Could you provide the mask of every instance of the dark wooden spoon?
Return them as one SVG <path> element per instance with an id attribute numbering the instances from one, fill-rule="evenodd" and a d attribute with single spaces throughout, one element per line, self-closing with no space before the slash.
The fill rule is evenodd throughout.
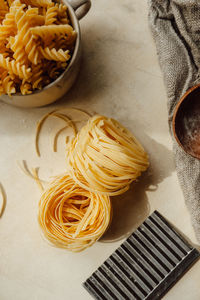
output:
<path id="1" fill-rule="evenodd" d="M 184 150 L 187 153 L 200 160 L 200 83 L 187 91 L 179 101 L 175 109 L 173 117 L 172 125 L 173 133 L 177 142 Z"/>

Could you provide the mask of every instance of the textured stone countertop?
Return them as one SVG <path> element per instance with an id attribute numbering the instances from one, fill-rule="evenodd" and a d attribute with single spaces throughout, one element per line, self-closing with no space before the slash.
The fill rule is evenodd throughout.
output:
<path id="1" fill-rule="evenodd" d="M 84 19 L 80 21 L 83 43 L 83 57 L 79 77 L 70 92 L 61 100 L 54 104 L 47 107 L 36 109 L 20 109 L 0 102 L 0 181 L 3 185 L 7 194 L 7 205 L 4 213 L 0 221 L 0 300 L 88 300 L 92 297 L 85 291 L 81 284 L 121 243 L 127 234 L 132 232 L 152 212 L 156 209 L 160 212 L 182 232 L 192 244 L 198 247 L 191 224 L 189 213 L 185 205 L 182 193 L 178 183 L 173 159 L 171 138 L 168 132 L 166 94 L 156 55 L 155 47 L 148 26 L 147 18 L 148 10 L 146 1 L 136 0 L 93 0 L 92 9 Z M 25 159 L 30 167 L 40 166 L 41 176 L 53 175 L 64 170 L 64 153 L 63 149 L 64 137 L 59 140 L 58 154 L 52 153 L 52 129 L 58 125 L 54 120 L 47 124 L 43 131 L 43 137 L 41 144 L 42 157 L 37 159 L 34 150 L 34 139 L 36 122 L 45 113 L 58 106 L 76 107 L 113 117 L 129 128 L 140 140 L 150 155 L 151 166 L 147 173 L 142 176 L 137 184 L 130 191 L 116 199 L 114 206 L 114 213 L 112 225 L 102 240 L 84 252 L 75 254 L 49 246 L 41 237 L 37 222 L 37 204 L 40 197 L 40 192 L 34 181 L 22 173 L 17 163 Z M 200 276 L 200 260 L 182 278 L 168 293 L 163 299 L 170 300 L 200 300 L 199 280 Z"/>

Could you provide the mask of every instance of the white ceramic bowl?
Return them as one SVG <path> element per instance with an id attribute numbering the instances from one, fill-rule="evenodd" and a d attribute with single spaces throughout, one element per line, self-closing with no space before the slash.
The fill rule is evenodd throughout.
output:
<path id="1" fill-rule="evenodd" d="M 0 99 L 5 102 L 12 105 L 22 107 L 37 107 L 44 106 L 51 103 L 56 101 L 69 91 L 75 80 L 78 74 L 80 66 L 81 50 L 81 35 L 79 23 L 79 20 L 86 15 L 90 8 L 91 4 L 91 0 L 63 0 L 61 1 L 67 5 L 70 19 L 73 27 L 77 34 L 76 42 L 74 51 L 70 62 L 65 71 L 53 82 L 46 86 L 41 90 L 36 91 L 29 95 L 23 95 L 19 93 L 15 94 L 10 97 L 7 95 L 1 95 Z"/>

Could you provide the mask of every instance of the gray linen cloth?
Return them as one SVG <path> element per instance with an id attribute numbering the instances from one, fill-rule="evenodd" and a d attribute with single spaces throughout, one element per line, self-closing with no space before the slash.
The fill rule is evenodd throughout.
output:
<path id="1" fill-rule="evenodd" d="M 166 87 L 168 100 L 169 123 L 171 132 L 171 127 L 173 112 L 176 105 L 181 96 L 192 86 L 200 82 L 199 72 L 200 64 L 200 0 L 149 0 L 149 21 L 150 25 L 156 45 L 158 55 L 161 69 L 163 73 L 164 81 Z M 191 214 L 191 219 L 198 240 L 200 243 L 200 161 L 188 155 L 181 149 L 173 138 L 173 148 L 177 173 L 183 192 L 187 206 Z M 174 207 L 176 208 L 177 195 L 174 195 Z"/>

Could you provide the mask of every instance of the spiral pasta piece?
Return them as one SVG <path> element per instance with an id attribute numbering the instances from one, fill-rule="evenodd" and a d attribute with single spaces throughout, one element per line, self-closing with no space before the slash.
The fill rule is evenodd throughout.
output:
<path id="1" fill-rule="evenodd" d="M 0 42 L 5 40 L 8 37 L 16 32 L 16 27 L 15 18 L 13 12 L 8 12 L 5 16 L 5 17 L 3 21 L 1 26 L 0 24 Z"/>
<path id="2" fill-rule="evenodd" d="M 32 92 L 31 88 L 31 84 L 23 80 L 20 86 L 20 90 L 23 96 L 24 95 L 31 94 Z"/>
<path id="3" fill-rule="evenodd" d="M 45 25 L 50 25 L 54 23 L 57 20 L 56 16 L 57 18 L 57 8 L 58 7 L 55 6 L 47 8 L 47 11 L 45 17 Z"/>
<path id="4" fill-rule="evenodd" d="M 110 195 L 117 195 L 122 193 L 128 189 L 131 182 L 135 180 L 140 176 L 142 172 L 146 170 L 149 164 L 148 160 L 148 156 L 142 146 L 132 134 L 119 123 L 116 120 L 107 118 L 103 116 L 96 115 L 90 119 L 87 124 L 83 127 L 79 133 L 72 141 L 67 153 L 67 160 L 69 173 L 76 182 L 86 189 L 97 192 L 104 193 Z M 84 178 L 86 183 L 82 184 L 82 178 Z"/>
<path id="5" fill-rule="evenodd" d="M 39 36 L 44 39 L 48 37 L 49 36 L 55 36 L 66 35 L 69 37 L 71 37 L 74 31 L 72 27 L 73 26 L 67 25 L 69 24 L 66 24 L 62 25 L 51 25 L 45 26 L 47 25 L 42 26 L 38 26 L 31 28 L 31 33 L 37 36 Z"/>
<path id="6" fill-rule="evenodd" d="M 4 90 L 2 84 L 2 80 L 0 80 L 0 94 L 1 96 L 4 92 Z"/>
<path id="7" fill-rule="evenodd" d="M 63 17 L 67 17 L 67 9 L 66 5 L 65 5 L 61 3 L 59 5 L 57 2 L 56 6 L 58 15 L 59 16 L 65 18 Z"/>
<path id="8" fill-rule="evenodd" d="M 4 20 L 5 16 L 8 12 L 9 9 L 7 4 L 4 0 L 0 0 L 0 22 L 2 22 Z"/>
<path id="9" fill-rule="evenodd" d="M 58 52 L 55 48 L 51 49 L 50 49 L 47 47 L 43 49 L 42 47 L 39 47 L 39 50 L 41 54 L 45 59 L 49 60 L 60 61 L 64 62 L 70 59 L 69 50 L 64 51 L 61 49 L 58 50 Z"/>
<path id="10" fill-rule="evenodd" d="M 59 74 L 59 66 L 58 66 L 57 62 L 53 61 L 48 61 L 46 64 L 45 68 L 47 73 L 48 73 L 48 76 L 53 79 L 57 78 L 58 74 Z M 62 67 L 62 65 L 60 68 L 62 68 L 66 67 L 66 65 Z"/>
<path id="11" fill-rule="evenodd" d="M 46 8 L 50 6 L 52 6 L 55 4 L 50 0 L 21 0 L 27 5 L 29 5 L 39 7 L 44 7 Z"/>
<path id="12" fill-rule="evenodd" d="M 13 79 L 8 73 L 7 71 L 1 70 L 0 69 L 1 75 L 1 85 L 4 93 L 7 93 L 9 95 L 14 94 L 16 91 L 14 84 Z"/>
<path id="13" fill-rule="evenodd" d="M 31 76 L 31 69 L 26 67 L 25 65 L 22 65 L 14 60 L 10 60 L 10 58 L 9 57 L 5 58 L 1 53 L 0 56 L 0 66 L 8 71 L 9 71 L 9 73 L 17 75 L 21 78 L 24 79 L 24 78 L 27 79 Z"/>
<path id="14" fill-rule="evenodd" d="M 17 22 L 18 33 L 15 37 L 15 41 L 14 42 L 11 46 L 11 48 L 14 52 L 13 56 L 16 60 L 16 61 L 21 63 L 22 64 L 27 64 L 29 60 L 34 61 L 35 58 L 35 63 L 37 63 L 37 56 L 34 51 L 33 55 L 31 51 L 32 51 L 35 50 L 32 45 L 31 49 L 32 50 L 27 53 L 26 47 L 28 46 L 31 38 L 31 35 L 29 29 L 32 25 L 30 21 L 36 17 L 38 13 L 38 8 L 30 8 L 32 7 L 28 8 L 26 12 L 24 12 L 21 10 L 17 11 L 19 12 L 15 15 L 16 24 Z M 34 59 L 29 59 L 32 58 L 32 57 L 34 54 Z"/>
<path id="15" fill-rule="evenodd" d="M 9 10 L 8 6 L 6 1 L 2 0 L 0 0 L 0 10 L 7 11 Z"/>
<path id="16" fill-rule="evenodd" d="M 76 37 L 76 33 L 74 31 L 73 34 L 69 37 L 65 38 L 67 37 L 61 35 L 61 36 L 57 38 L 53 43 L 52 41 L 49 47 L 52 48 L 50 49 L 55 48 L 57 50 L 61 48 L 61 49 L 66 50 L 72 48 L 73 48 Z"/>
<path id="17" fill-rule="evenodd" d="M 48 188 L 41 197 L 39 204 L 38 219 L 40 227 L 41 228 L 46 239 L 54 245 L 58 247 L 67 249 L 74 252 L 81 251 L 90 246 L 100 238 L 106 230 L 110 222 L 111 206 L 109 197 L 105 195 L 101 196 L 98 194 L 90 192 L 81 187 L 77 184 L 74 181 L 68 174 L 64 174 L 55 178 Z"/>
<path id="18" fill-rule="evenodd" d="M 16 0 L 7 0 L 7 2 L 9 6 L 10 8 L 12 4 L 12 3 Z"/>
<path id="19" fill-rule="evenodd" d="M 31 78 L 32 86 L 33 89 L 38 89 L 36 88 L 40 89 L 41 88 L 41 84 L 43 77 L 42 79 L 43 68 L 42 70 L 43 66 L 40 64 L 36 65 L 32 65 L 32 74 L 33 74 Z"/>

